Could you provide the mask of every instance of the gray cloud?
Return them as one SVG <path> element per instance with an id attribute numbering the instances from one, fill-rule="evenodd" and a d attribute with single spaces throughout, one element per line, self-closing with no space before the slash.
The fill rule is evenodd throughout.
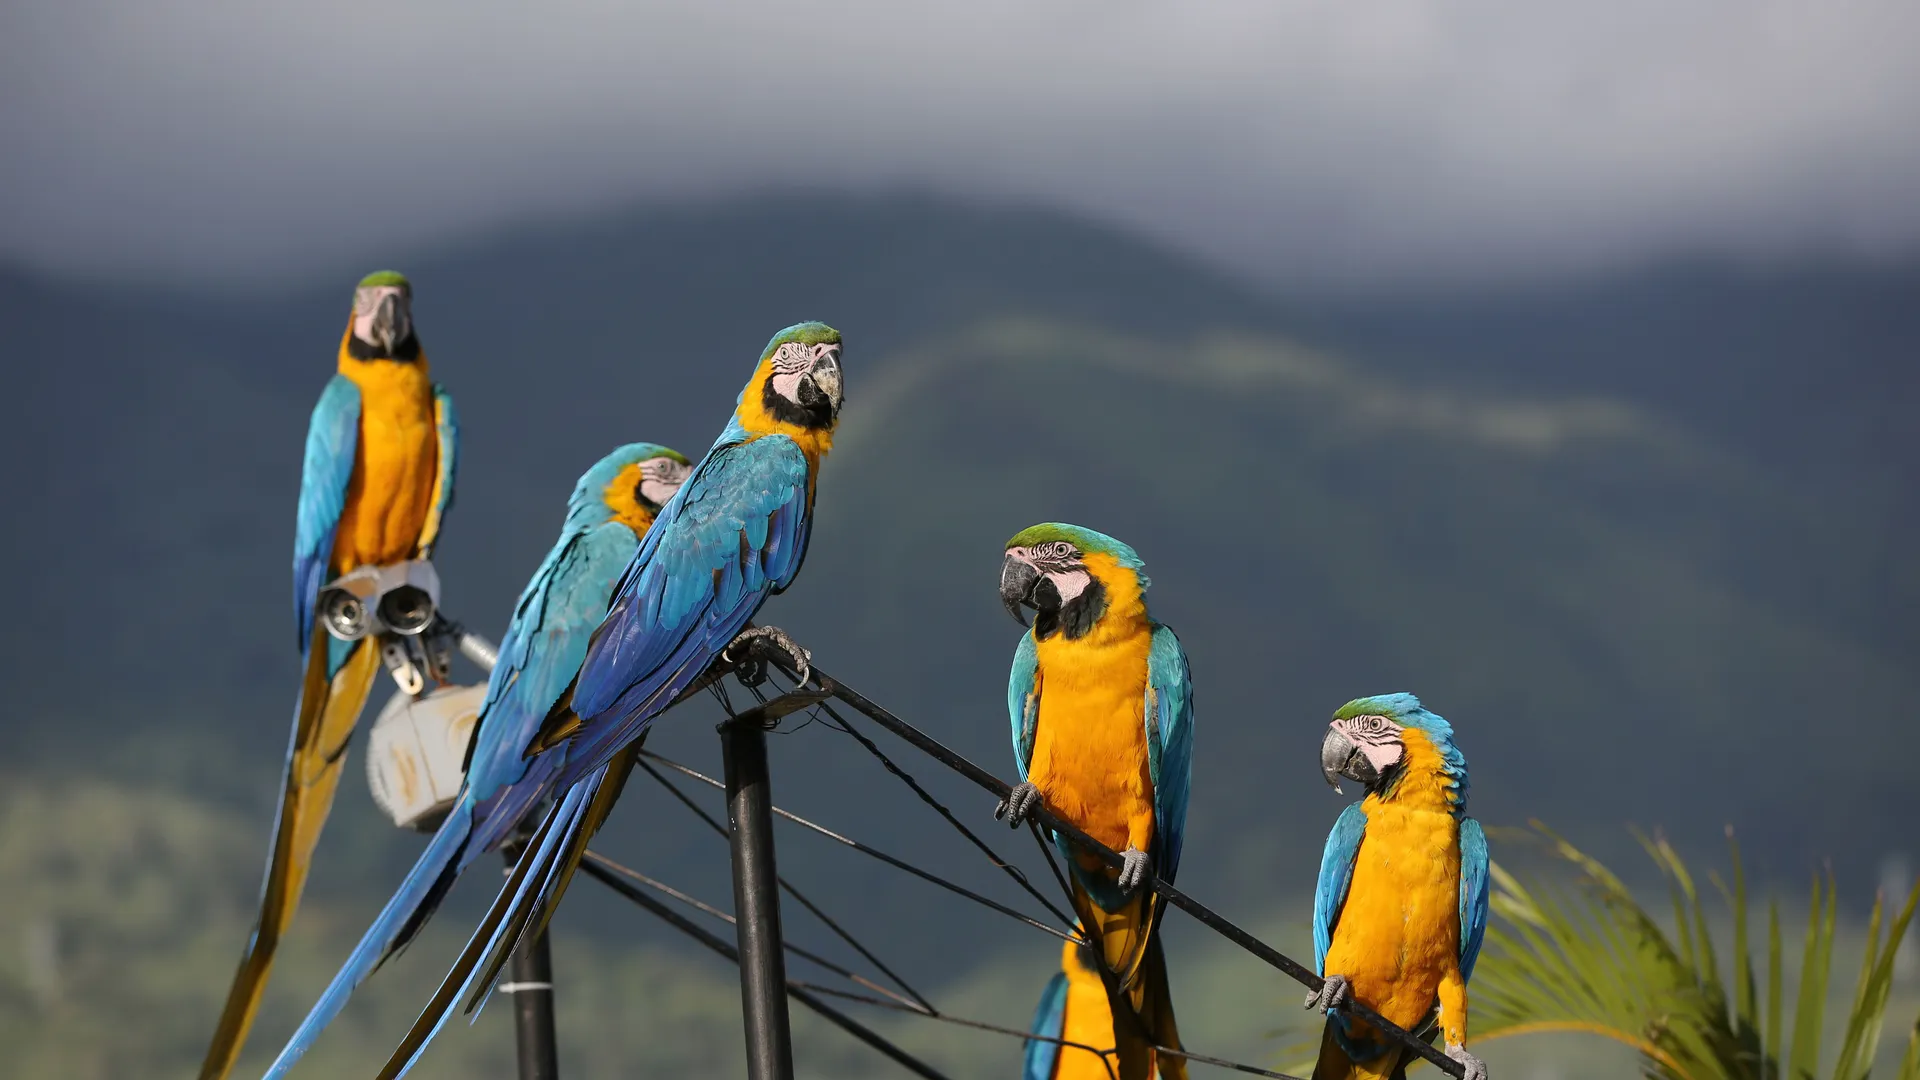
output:
<path id="1" fill-rule="evenodd" d="M 0 12 L 1 255 L 80 272 L 286 273 L 529 216 L 581 211 L 643 198 L 794 185 L 911 185 L 985 197 L 1041 200 L 1124 222 L 1237 265 L 1297 280 L 1373 281 L 1577 270 L 1675 253 L 1872 256 L 1907 252 L 1920 242 L 1920 7 L 1907 0 L 1616 0 L 1606 5 L 1483 0 L 1162 2 L 1074 0 L 927 5 L 890 0 L 690 5 L 666 11 L 592 0 L 347 0 L 298 6 L 229 0 L 68 0 Z"/>

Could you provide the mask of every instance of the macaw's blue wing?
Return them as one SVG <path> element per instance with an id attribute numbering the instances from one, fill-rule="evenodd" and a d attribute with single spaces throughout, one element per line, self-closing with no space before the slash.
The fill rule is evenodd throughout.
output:
<path id="1" fill-rule="evenodd" d="M 298 501 L 293 565 L 297 647 L 305 656 L 311 640 L 318 590 L 327 582 L 337 525 L 343 512 L 355 458 L 361 406 L 358 388 L 347 377 L 337 374 L 330 379 L 312 413 L 304 457 L 302 483 Z"/>
<path id="2" fill-rule="evenodd" d="M 799 446 L 783 435 L 769 435 L 746 441 L 722 442 L 709 451 L 686 482 L 661 511 L 621 583 L 576 680 L 569 707 L 579 729 L 543 732 L 540 747 L 570 736 L 560 783 L 570 783 L 601 767 L 645 730 L 747 625 L 767 596 L 785 588 L 798 572 L 810 529 L 809 465 Z"/>
<path id="3" fill-rule="evenodd" d="M 1154 786 L 1155 874 L 1169 883 L 1173 882 L 1180 862 L 1189 797 L 1193 730 L 1192 684 L 1187 658 L 1174 632 L 1166 626 L 1155 625 L 1149 655 L 1148 686 L 1144 712 L 1151 779 Z"/>
<path id="4" fill-rule="evenodd" d="M 1011 667 L 1007 698 L 1017 767 L 1022 781 L 1026 781 L 1033 751 L 1040 699 L 1038 676 L 1037 649 L 1032 634 L 1029 630 L 1021 636 Z"/>
<path id="5" fill-rule="evenodd" d="M 496 847 L 538 802 L 553 791 L 553 775 L 561 767 L 560 755 L 525 756 L 524 750 L 581 667 L 594 632 L 605 617 L 616 584 L 633 559 L 640 543 L 628 526 L 614 520 L 567 534 L 549 555 L 521 597 L 500 650 L 481 711 L 466 779 L 477 822 L 473 854 Z"/>
<path id="6" fill-rule="evenodd" d="M 1054 1039 L 1062 1038 L 1068 989 L 1068 979 L 1064 972 L 1055 973 L 1043 990 L 1030 1029 L 1032 1033 Z M 1024 1044 L 1023 1080 L 1051 1080 L 1060 1051 L 1060 1043 L 1041 1040 L 1027 1040 Z"/>
<path id="7" fill-rule="evenodd" d="M 505 823 L 509 798 L 536 790 L 558 796 L 467 946 L 380 1075 L 385 1080 L 405 1074 L 465 994 L 469 1011 L 481 1007 L 516 944 L 539 934 L 557 905 L 588 843 L 610 811 L 632 767 L 648 724 L 680 695 L 742 630 L 767 596 L 786 587 L 798 571 L 809 535 L 809 471 L 804 454 L 791 440 L 774 434 L 749 441 L 723 436 L 660 513 L 616 586 L 612 604 L 587 647 L 577 676 L 525 749 L 530 769 L 544 770 L 506 788 L 494 817 Z M 511 741 L 504 734 L 489 743 L 504 752 Z"/>
<path id="8" fill-rule="evenodd" d="M 461 796 L 407 876 L 266 1074 L 268 1080 L 285 1075 L 344 1007 L 354 989 L 417 934 L 465 868 L 512 833 L 525 814 L 551 790 L 544 782 L 557 765 L 551 758 L 524 759 L 521 751 L 578 668 L 618 579 L 639 545 L 631 529 L 618 522 L 570 524 L 518 599 L 483 701 Z"/>
<path id="9" fill-rule="evenodd" d="M 1366 817 L 1360 801 L 1347 806 L 1337 820 L 1326 842 L 1316 888 L 1313 925 L 1316 973 L 1325 975 L 1324 964 L 1334 931 L 1350 887 L 1354 867 L 1366 827 Z"/>
<path id="10" fill-rule="evenodd" d="M 446 517 L 454 501 L 459 449 L 459 428 L 458 415 L 451 396 L 437 383 L 434 388 L 434 408 L 438 445 L 438 469 L 427 516 L 417 547 L 417 557 L 431 558 Z"/>
<path id="11" fill-rule="evenodd" d="M 1485 834 L 1480 824 L 1472 818 L 1463 818 L 1460 824 L 1459 842 L 1461 855 L 1459 907 L 1460 919 L 1460 970 L 1463 981 L 1470 980 L 1483 941 L 1489 914 L 1489 892 L 1488 885 L 1490 858 Z"/>

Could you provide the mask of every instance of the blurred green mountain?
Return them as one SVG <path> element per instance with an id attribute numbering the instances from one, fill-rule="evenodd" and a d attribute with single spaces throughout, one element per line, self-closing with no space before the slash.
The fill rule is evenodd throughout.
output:
<path id="1" fill-rule="evenodd" d="M 1148 560 L 1155 614 L 1178 629 L 1193 660 L 1200 714 L 1185 885 L 1235 918 L 1266 919 L 1306 894 L 1338 799 L 1322 788 L 1313 752 L 1329 711 L 1359 694 L 1410 688 L 1454 722 L 1473 765 L 1475 814 L 1497 824 L 1541 816 L 1602 857 L 1621 855 L 1622 822 L 1668 826 L 1682 846 L 1716 844 L 1721 822 L 1741 824 L 1757 871 L 1796 879 L 1825 857 L 1859 891 L 1920 818 L 1911 772 L 1919 559 L 1903 536 L 1920 436 L 1887 420 L 1911 405 L 1920 306 L 1901 303 L 1920 272 L 1691 276 L 1496 296 L 1285 302 L 1127 237 L 1056 215 L 917 200 L 794 196 L 548 226 L 409 261 L 426 352 L 459 400 L 466 431 L 460 494 L 439 564 L 453 614 L 493 633 L 552 537 L 574 477 L 613 444 L 645 437 L 697 453 L 713 438 L 766 335 L 799 318 L 832 320 L 850 340 L 848 413 L 822 485 L 815 547 L 799 584 L 765 613 L 814 647 L 819 664 L 1006 776 L 1005 668 L 1017 633 L 994 594 L 1000 544 L 1034 520 L 1069 519 L 1126 537 Z M 14 418 L 0 429 L 12 616 L 0 655 L 10 690 L 0 772 L 78 801 L 21 815 L 48 822 L 33 859 L 98 866 L 99 879 L 37 874 L 32 912 L 68 904 L 60 929 L 105 957 L 203 950 L 150 976 L 192 985 L 167 1006 L 170 1054 L 190 1056 L 211 1020 L 251 902 L 296 675 L 286 611 L 288 535 L 307 411 L 330 368 L 350 285 L 368 266 L 284 295 L 203 279 L 160 290 L 0 274 Z M 782 849 L 782 867 L 934 986 L 1031 942 L 1013 928 L 799 838 Z M 775 741 L 776 798 L 795 809 L 981 886 L 993 874 L 851 743 L 817 724 Z M 317 935 L 274 992 L 283 1033 L 418 845 L 384 827 L 350 778 L 311 890 Z M 724 851 L 666 797 L 637 780 L 605 841 L 609 852 L 709 896 L 725 896 Z M 590 894 L 567 906 L 582 952 L 634 937 L 632 912 Z M 704 704 L 661 726 L 651 746 L 716 769 Z M 904 753 L 899 759 L 967 821 L 988 825 L 991 801 Z M 485 885 L 461 890 L 436 925 L 451 943 Z M 111 868 L 151 850 L 179 853 L 124 884 Z M 79 812 L 126 799 L 127 830 Z M 164 913 L 216 912 L 184 938 Z M 687 990 L 731 1000 L 724 970 Z M 113 1022 L 89 1004 L 61 1032 Z M 38 1012 L 0 1021 L 53 1030 Z"/>

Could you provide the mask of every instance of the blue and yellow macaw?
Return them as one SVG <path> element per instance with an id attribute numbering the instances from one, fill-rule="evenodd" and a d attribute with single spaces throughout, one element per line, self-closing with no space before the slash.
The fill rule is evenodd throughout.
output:
<path id="1" fill-rule="evenodd" d="M 1150 583 L 1134 550 L 1110 536 L 1072 525 L 1046 523 L 1026 529 L 1007 542 L 1000 593 L 1010 613 L 1025 625 L 1024 608 L 1036 611 L 1032 627 L 1019 641 L 1010 676 L 1008 699 L 1014 748 L 1022 779 L 996 813 L 1018 826 L 1037 802 L 1126 857 L 1119 872 L 1055 837 L 1070 868 L 1074 905 L 1138 1025 L 1114 1003 L 1113 1035 L 1121 1080 L 1147 1080 L 1156 1067 L 1153 1045 L 1180 1047 L 1156 925 L 1163 903 L 1146 886 L 1155 875 L 1171 883 L 1179 865 L 1188 800 L 1192 738 L 1192 688 L 1186 657 L 1172 629 L 1151 620 L 1142 594 Z M 1168 1080 L 1185 1080 L 1185 1060 L 1166 1056 L 1157 1066 Z"/>
<path id="2" fill-rule="evenodd" d="M 572 492 L 560 536 L 518 599 L 483 700 L 462 792 L 415 865 L 268 1072 L 268 1077 L 284 1076 L 343 1007 L 354 988 L 416 935 L 462 872 L 483 853 L 499 848 L 531 809 L 528 799 L 542 788 L 526 779 L 550 763 L 521 753 L 584 659 L 592 633 L 604 616 L 617 583 L 662 508 L 687 478 L 691 464 L 674 450 L 638 442 L 618 448 L 583 474 Z"/>
<path id="3" fill-rule="evenodd" d="M 579 668 L 523 751 L 535 761 L 525 778 L 502 793 L 501 801 L 530 807 L 556 797 L 470 943 L 382 1073 L 383 1080 L 404 1074 L 450 1014 L 457 998 L 471 988 L 470 1010 L 482 1003 L 516 943 L 542 930 L 595 830 L 608 813 L 649 725 L 718 662 L 725 663 L 752 639 L 765 639 L 788 653 L 804 682 L 810 656 L 775 627 L 751 627 L 749 621 L 764 601 L 792 584 L 806 554 L 819 467 L 830 448 L 842 401 L 841 336 L 829 326 L 810 321 L 789 327 L 771 338 L 721 435 L 661 512 L 627 567 Z"/>
<path id="4" fill-rule="evenodd" d="M 1113 1041 L 1113 1016 L 1106 989 L 1088 946 L 1070 941 L 1063 944 L 1060 972 L 1054 975 L 1042 993 L 1030 1030 L 1035 1034 L 1065 1041 L 1060 1043 L 1035 1039 L 1026 1041 L 1024 1051 L 1023 1080 L 1113 1080 L 1115 1069 L 1099 1051 L 1109 1051 Z"/>
<path id="5" fill-rule="evenodd" d="M 306 444 L 293 559 L 296 638 L 305 666 L 258 916 L 201 1072 L 201 1080 L 221 1080 L 229 1073 L 256 1014 L 280 937 L 293 919 L 341 773 L 346 749 L 382 659 L 375 640 L 342 641 L 325 632 L 315 616 L 321 587 L 348 571 L 430 557 L 453 499 L 459 436 L 452 399 L 432 380 L 411 319 L 411 284 L 399 273 L 381 272 L 366 276 L 355 289 L 354 306 L 338 350 L 338 368 L 313 411 Z"/>
<path id="6" fill-rule="evenodd" d="M 1335 714 L 1321 747 L 1323 773 L 1338 792 L 1342 776 L 1364 785 L 1365 797 L 1342 812 L 1327 841 L 1319 873 L 1314 912 L 1315 967 L 1327 982 L 1306 1004 L 1329 1015 L 1313 1080 L 1356 1080 L 1403 1075 L 1406 1051 L 1338 1008 L 1356 999 L 1403 1029 L 1416 1032 L 1437 1019 L 1447 1055 L 1465 1066 L 1468 1080 L 1485 1080 L 1486 1066 L 1466 1051 L 1468 984 L 1482 943 L 1489 910 L 1487 843 L 1481 825 L 1465 815 L 1468 787 L 1467 761 L 1454 744 L 1450 725 L 1407 693 L 1352 700 Z"/>

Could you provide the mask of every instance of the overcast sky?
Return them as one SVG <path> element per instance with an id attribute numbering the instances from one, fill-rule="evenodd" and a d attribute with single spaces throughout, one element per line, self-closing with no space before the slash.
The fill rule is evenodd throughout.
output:
<path id="1" fill-rule="evenodd" d="M 0 6 L 0 258 L 80 272 L 295 274 L 514 221 L 659 198 L 785 185 L 904 186 L 1062 205 L 1135 226 L 1230 263 L 1276 276 L 1361 282 L 1583 271 L 1673 255 L 1880 257 L 1920 246 L 1920 4 L 1910 0 L 1234 0 L 1010 0 L 657 4 L 584 0 L 326 0 L 22 0 Z"/>

